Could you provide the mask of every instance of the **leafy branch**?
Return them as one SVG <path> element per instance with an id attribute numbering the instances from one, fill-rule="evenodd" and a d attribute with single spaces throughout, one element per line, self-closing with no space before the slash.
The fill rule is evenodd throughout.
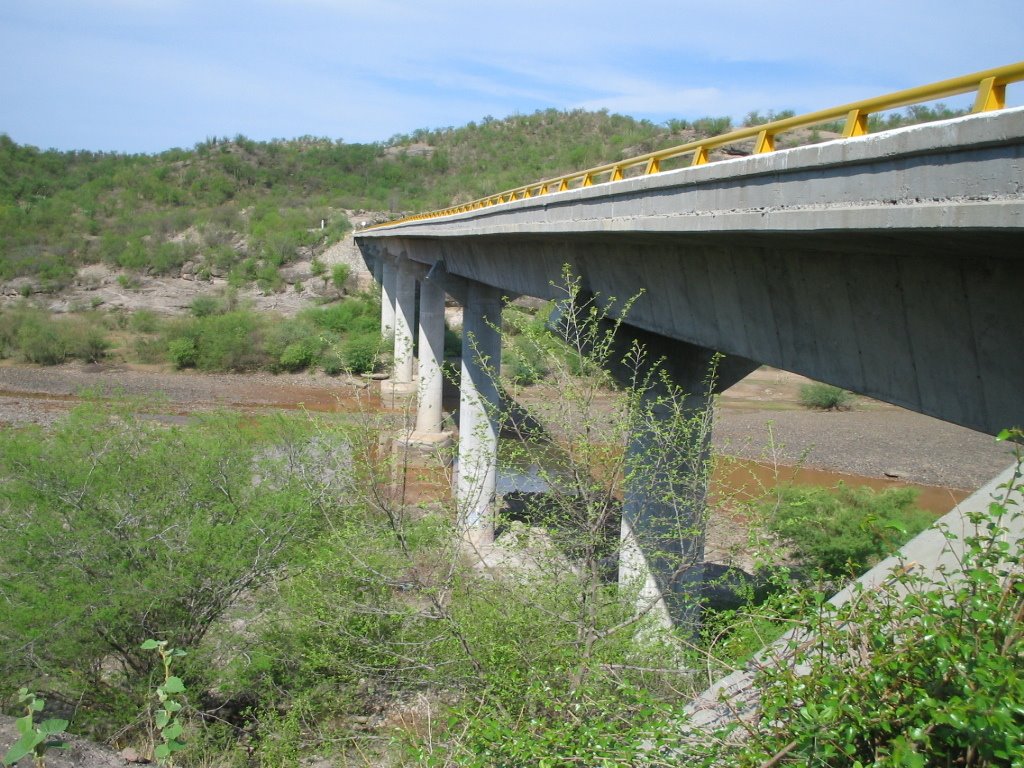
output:
<path id="1" fill-rule="evenodd" d="M 63 740 L 51 738 L 66 730 L 69 721 L 62 719 L 47 719 L 38 724 L 34 723 L 35 714 L 43 710 L 45 701 L 23 687 L 18 691 L 18 702 L 25 707 L 26 714 L 16 720 L 16 727 L 20 737 L 8 750 L 3 759 L 3 765 L 12 766 L 24 756 L 32 754 L 36 768 L 43 768 L 45 764 L 45 754 L 50 748 L 64 749 L 68 746 Z"/>

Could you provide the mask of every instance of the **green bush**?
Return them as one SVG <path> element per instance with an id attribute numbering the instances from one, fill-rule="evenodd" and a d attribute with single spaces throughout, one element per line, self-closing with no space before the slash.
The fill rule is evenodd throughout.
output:
<path id="1" fill-rule="evenodd" d="M 346 285 L 351 273 L 351 269 L 348 264 L 338 263 L 333 266 L 331 272 L 331 279 L 333 284 L 340 294 L 345 294 Z"/>
<path id="2" fill-rule="evenodd" d="M 800 392 L 800 402 L 806 407 L 824 410 L 841 410 L 848 409 L 853 401 L 853 394 L 841 388 L 818 382 L 801 385 Z"/>
<path id="3" fill-rule="evenodd" d="M 934 522 L 934 516 L 913 506 L 918 492 L 910 488 L 895 488 L 877 492 L 867 488 L 840 484 L 834 488 L 788 486 L 777 489 L 775 496 L 763 505 L 767 527 L 793 548 L 796 556 L 805 564 L 834 577 L 845 577 L 861 573 L 880 559 L 891 554 L 901 545 Z"/>
<path id="4" fill-rule="evenodd" d="M 68 346 L 66 338 L 57 322 L 39 313 L 34 313 L 25 318 L 21 324 L 17 333 L 18 348 L 23 358 L 29 362 L 45 365 L 54 365 L 64 362 L 68 356 Z"/>
<path id="5" fill-rule="evenodd" d="M 111 344 L 102 329 L 93 324 L 82 326 L 73 326 L 66 329 L 68 353 L 73 357 L 89 363 L 96 363 L 104 358 Z"/>
<path id="6" fill-rule="evenodd" d="M 323 447 L 310 453 L 311 424 L 304 419 L 221 416 L 194 418 L 188 426 L 170 427 L 135 418 L 127 410 L 112 412 L 86 405 L 47 430 L 5 430 L 0 441 L 0 557 L 4 610 L 0 612 L 0 699 L 28 681 L 41 681 L 61 699 L 78 702 L 77 730 L 107 736 L 134 720 L 146 695 L 154 658 L 139 647 L 146 638 L 159 637 L 188 652 L 181 674 L 196 691 L 210 685 L 216 670 L 226 664 L 217 647 L 228 653 L 223 633 L 212 648 L 202 641 L 242 597 L 275 583 L 288 563 L 299 566 L 334 512 L 322 506 L 320 493 L 292 471 L 298 462 L 316 476 L 322 471 Z M 318 428 L 318 445 L 337 451 L 335 432 Z"/>
<path id="7" fill-rule="evenodd" d="M 320 359 L 320 365 L 323 372 L 334 377 L 346 371 L 346 367 L 340 355 L 332 349 L 324 353 Z"/>
<path id="8" fill-rule="evenodd" d="M 444 353 L 445 357 L 460 357 L 462 352 L 462 337 L 460 332 L 449 328 L 446 323 L 444 337 Z"/>
<path id="9" fill-rule="evenodd" d="M 529 385 L 534 383 L 545 376 L 548 372 L 546 355 L 542 349 L 525 337 L 521 336 L 513 336 L 505 346 L 502 359 L 502 375 L 515 385 Z"/>
<path id="10" fill-rule="evenodd" d="M 375 369 L 380 360 L 381 346 L 381 338 L 378 334 L 372 333 L 353 334 L 343 340 L 340 345 L 340 357 L 345 369 L 354 374 L 369 373 Z"/>
<path id="11" fill-rule="evenodd" d="M 678 764 L 701 766 L 871 766 L 875 768 L 922 768 L 926 766 L 1019 767 L 1024 765 L 1024 585 L 1021 581 L 1024 551 L 1006 527 L 1022 513 L 1010 490 L 1022 492 L 1020 467 L 1013 480 L 1001 488 L 985 512 L 971 514 L 965 531 L 947 531 L 951 539 L 963 535 L 964 549 L 957 573 L 928 574 L 912 567 L 896 571 L 891 578 L 868 589 L 858 584 L 851 599 L 838 608 L 819 601 L 809 620 L 776 655 L 785 663 L 761 665 L 757 681 L 760 711 L 742 741 L 728 738 L 724 731 L 702 735 L 705 748 L 697 754 L 675 754 Z"/>
<path id="12" fill-rule="evenodd" d="M 378 303 L 365 296 L 350 297 L 324 308 L 306 310 L 299 316 L 307 319 L 317 326 L 339 334 L 352 333 L 368 333 L 374 330 L 379 336 L 380 330 L 380 308 Z"/>
<path id="13" fill-rule="evenodd" d="M 298 371 L 315 365 L 317 361 L 319 352 L 319 344 L 314 340 L 291 342 L 282 352 L 278 361 L 281 368 L 288 371 Z"/>
<path id="14" fill-rule="evenodd" d="M 220 313 L 224 311 L 221 301 L 216 297 L 209 295 L 202 295 L 194 298 L 190 305 L 190 312 L 194 317 L 201 318 Z"/>
<path id="15" fill-rule="evenodd" d="M 195 365 L 201 370 L 214 371 L 247 371 L 261 368 L 268 362 L 262 347 L 262 319 L 253 312 L 242 310 L 197 319 L 196 340 L 197 352 Z"/>
<path id="16" fill-rule="evenodd" d="M 129 323 L 129 327 L 134 331 L 138 333 L 154 333 L 158 331 L 160 326 L 160 319 L 156 313 L 150 310 L 142 309 L 132 313 Z"/>
<path id="17" fill-rule="evenodd" d="M 198 357 L 198 351 L 195 339 L 186 337 L 171 340 L 167 345 L 167 354 L 173 366 L 178 369 L 195 367 Z"/>

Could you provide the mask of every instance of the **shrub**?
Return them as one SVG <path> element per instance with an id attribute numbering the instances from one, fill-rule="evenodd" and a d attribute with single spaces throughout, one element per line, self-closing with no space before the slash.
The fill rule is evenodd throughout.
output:
<path id="1" fill-rule="evenodd" d="M 762 665 L 757 681 L 761 710 L 741 743 L 722 732 L 704 735 L 703 744 L 712 745 L 701 761 L 694 755 L 674 755 L 678 764 L 707 766 L 728 765 L 874 766 L 878 768 L 900 768 L 929 766 L 1016 767 L 1024 765 L 1024 718 L 1021 708 L 1024 696 L 1024 590 L 1021 579 L 1024 551 L 1007 529 L 1014 518 L 1019 529 L 1021 477 L 1019 462 L 1013 480 L 1002 486 L 985 513 L 970 513 L 964 531 L 948 531 L 947 538 L 964 537 L 958 572 L 930 575 L 912 567 L 895 571 L 892 577 L 870 588 L 858 584 L 851 599 L 838 608 L 821 601 L 807 623 L 776 655 L 785 663 Z"/>
<path id="2" fill-rule="evenodd" d="M 340 334 L 349 333 L 367 333 L 373 331 L 380 334 L 380 306 L 366 296 L 350 297 L 324 308 L 307 310 L 299 316 L 304 319 L 308 319 L 317 326 Z"/>
<path id="3" fill-rule="evenodd" d="M 348 336 L 340 345 L 340 358 L 346 369 L 352 373 L 357 374 L 372 372 L 379 361 L 381 345 L 381 337 L 377 334 L 369 333 Z"/>
<path id="4" fill-rule="evenodd" d="M 193 316 L 199 318 L 221 313 L 223 310 L 222 303 L 216 297 L 209 295 L 202 295 L 194 298 L 190 305 L 190 311 Z"/>
<path id="5" fill-rule="evenodd" d="M 159 318 L 156 313 L 150 310 L 143 309 L 135 311 L 132 315 L 128 326 L 134 331 L 140 333 L 153 333 L 157 331 L 159 327 Z"/>
<path id="6" fill-rule="evenodd" d="M 336 435 L 317 429 L 317 450 L 309 449 L 312 425 L 304 419 L 204 416 L 181 428 L 156 425 L 133 417 L 128 411 L 109 412 L 90 405 L 79 408 L 48 431 L 33 429 L 5 432 L 0 440 L 0 526 L 4 542 L 0 552 L 4 608 L 0 613 L 0 697 L 36 676 L 60 699 L 80 702 L 75 728 L 105 736 L 129 722 L 146 697 L 146 682 L 157 661 L 139 645 L 149 637 L 161 637 L 174 647 L 190 649 L 182 661 L 197 687 L 210 684 L 217 653 L 201 641 L 241 596 L 276 582 L 289 562 L 300 566 L 310 543 L 322 533 L 329 511 L 293 469 L 298 463 L 319 475 L 326 446 L 337 455 Z"/>
<path id="7" fill-rule="evenodd" d="M 282 352 L 278 361 L 281 368 L 288 371 L 297 371 L 313 366 L 316 362 L 319 353 L 318 344 L 312 340 L 291 342 Z"/>
<path id="8" fill-rule="evenodd" d="M 805 564 L 834 577 L 857 575 L 882 558 L 889 555 L 910 538 L 934 522 L 934 516 L 913 506 L 918 491 L 908 488 L 895 488 L 877 492 L 868 488 L 848 486 L 841 483 L 834 489 L 792 486 L 781 488 L 765 509 L 767 527 L 792 547 L 797 557 Z"/>
<path id="9" fill-rule="evenodd" d="M 531 385 L 547 374 L 547 365 L 543 351 L 530 341 L 521 342 L 520 337 L 514 336 L 503 352 L 502 367 L 502 375 L 508 379 L 511 383 L 519 385 Z"/>
<path id="10" fill-rule="evenodd" d="M 67 343 L 57 323 L 51 319 L 40 314 L 33 313 L 25 318 L 19 328 L 17 335 L 19 352 L 29 362 L 45 365 L 54 365 L 64 362 L 68 355 Z"/>
<path id="11" fill-rule="evenodd" d="M 138 290 L 141 286 L 141 279 L 136 275 L 132 275 L 121 273 L 117 278 L 117 282 L 120 287 L 126 290 Z"/>
<path id="12" fill-rule="evenodd" d="M 184 337 L 169 341 L 167 345 L 167 353 L 174 367 L 178 369 L 193 367 L 197 364 L 198 350 L 194 338 Z"/>
<path id="13" fill-rule="evenodd" d="M 267 362 L 262 346 L 260 318 L 253 312 L 240 310 L 219 315 L 214 315 L 198 320 L 196 367 L 202 370 L 217 371 L 245 371 L 260 368 Z"/>
<path id="14" fill-rule="evenodd" d="M 101 329 L 94 325 L 88 325 L 84 327 L 75 327 L 67 329 L 67 348 L 70 356 L 90 363 L 96 363 L 104 358 L 109 347 L 110 343 Z"/>
<path id="15" fill-rule="evenodd" d="M 334 377 L 346 371 L 346 367 L 340 355 L 333 350 L 329 350 L 320 357 L 320 365 L 323 372 Z"/>
<path id="16" fill-rule="evenodd" d="M 347 282 L 351 272 L 349 264 L 339 263 L 333 266 L 331 272 L 331 279 L 333 284 L 340 294 L 344 295 Z"/>
<path id="17" fill-rule="evenodd" d="M 803 384 L 800 389 L 800 400 L 802 405 L 811 408 L 825 410 L 841 410 L 848 409 L 853 401 L 853 394 L 841 388 L 818 382 Z"/>
<path id="18" fill-rule="evenodd" d="M 446 323 L 444 335 L 444 353 L 445 357 L 460 357 L 462 349 L 462 340 L 461 333 L 448 327 Z"/>

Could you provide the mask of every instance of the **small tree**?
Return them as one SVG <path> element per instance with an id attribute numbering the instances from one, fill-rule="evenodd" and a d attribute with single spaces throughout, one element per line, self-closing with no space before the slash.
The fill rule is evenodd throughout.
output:
<path id="1" fill-rule="evenodd" d="M 351 268 L 348 264 L 342 263 L 338 263 L 333 266 L 331 272 L 331 280 L 338 292 L 340 297 L 345 295 L 347 282 L 350 276 Z"/>

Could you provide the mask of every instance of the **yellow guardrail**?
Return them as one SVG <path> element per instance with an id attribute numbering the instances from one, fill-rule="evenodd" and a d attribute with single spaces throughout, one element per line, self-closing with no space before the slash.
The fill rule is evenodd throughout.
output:
<path id="1" fill-rule="evenodd" d="M 626 171 L 643 165 L 642 175 L 658 173 L 664 161 L 692 154 L 691 165 L 707 164 L 709 151 L 754 137 L 754 154 L 774 151 L 776 135 L 789 131 L 844 120 L 844 138 L 865 135 L 868 131 L 868 118 L 871 114 L 970 92 L 977 91 L 973 113 L 1005 108 L 1005 92 L 1007 84 L 1024 80 L 1024 61 L 1012 64 L 807 114 L 784 118 L 756 126 L 745 127 L 720 135 L 640 155 L 620 161 L 532 183 L 462 204 L 375 225 L 369 228 L 374 228 L 448 216 L 560 191 L 590 186 L 596 183 L 622 180 Z"/>

